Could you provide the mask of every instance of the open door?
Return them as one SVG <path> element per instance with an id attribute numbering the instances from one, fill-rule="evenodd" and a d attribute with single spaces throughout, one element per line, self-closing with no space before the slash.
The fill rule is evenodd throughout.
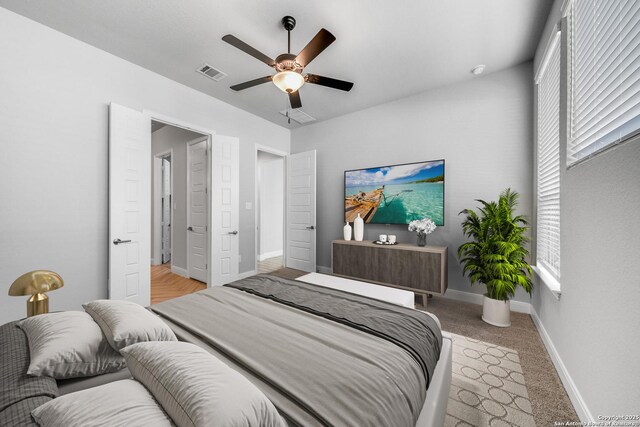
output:
<path id="1" fill-rule="evenodd" d="M 168 158 L 164 158 L 161 160 L 162 164 L 162 184 L 161 215 L 161 224 L 162 230 L 161 234 L 162 241 L 161 245 L 162 251 L 162 263 L 168 263 L 171 259 L 171 247 L 172 243 L 171 238 L 172 202 L 171 171 L 171 162 Z"/>
<path id="2" fill-rule="evenodd" d="M 109 298 L 128 300 L 146 306 L 150 304 L 150 249 L 151 169 L 151 125 L 149 117 L 140 112 L 112 103 L 110 107 L 109 130 Z"/>
<path id="3" fill-rule="evenodd" d="M 239 272 L 239 138 L 216 135 L 212 138 L 211 160 L 212 182 L 211 200 L 212 228 L 211 236 L 212 240 L 211 274 L 212 285 L 223 285 L 237 280 Z"/>
<path id="4" fill-rule="evenodd" d="M 310 272 L 316 272 L 316 150 L 287 156 L 286 181 L 286 236 L 285 263 L 287 267 Z"/>
<path id="5" fill-rule="evenodd" d="M 188 223 L 187 233 L 188 261 L 188 271 L 189 277 L 206 283 L 208 282 L 207 274 L 208 264 L 208 205 L 208 187 L 207 155 L 208 137 L 195 142 L 190 142 L 187 147 L 188 153 L 187 157 L 188 191 L 187 201 Z"/>

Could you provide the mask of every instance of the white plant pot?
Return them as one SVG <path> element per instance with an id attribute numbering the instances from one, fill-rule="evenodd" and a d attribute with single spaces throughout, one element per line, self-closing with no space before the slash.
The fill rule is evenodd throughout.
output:
<path id="1" fill-rule="evenodd" d="M 483 311 L 482 320 L 487 323 L 499 327 L 508 327 L 511 325 L 510 318 L 510 301 L 497 300 L 490 298 L 485 294 L 483 302 Z"/>

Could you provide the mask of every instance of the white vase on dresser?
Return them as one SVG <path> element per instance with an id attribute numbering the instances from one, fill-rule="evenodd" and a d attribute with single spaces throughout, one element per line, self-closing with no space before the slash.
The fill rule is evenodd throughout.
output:
<path id="1" fill-rule="evenodd" d="M 354 221 L 354 239 L 357 241 L 362 241 L 364 236 L 364 221 L 361 217 L 359 213 Z"/>
<path id="2" fill-rule="evenodd" d="M 349 223 L 350 222 L 346 222 L 345 226 L 343 228 L 343 236 L 345 241 L 350 241 L 352 237 L 352 228 Z"/>

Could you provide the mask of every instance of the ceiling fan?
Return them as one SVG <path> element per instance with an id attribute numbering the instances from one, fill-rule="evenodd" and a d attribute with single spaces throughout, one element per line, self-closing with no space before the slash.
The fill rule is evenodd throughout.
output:
<path id="1" fill-rule="evenodd" d="M 280 89 L 288 94 L 291 108 L 302 108 L 299 90 L 305 83 L 315 84 L 345 91 L 350 91 L 354 83 L 308 73 L 303 75 L 304 68 L 331 44 L 337 39 L 323 27 L 302 50 L 298 55 L 291 54 L 291 31 L 295 28 L 296 22 L 292 16 L 285 16 L 281 22 L 288 35 L 288 52 L 280 55 L 274 60 L 231 34 L 225 35 L 222 40 L 263 62 L 276 70 L 276 74 L 259 78 L 232 86 L 232 90 L 239 91 L 271 81 Z"/>

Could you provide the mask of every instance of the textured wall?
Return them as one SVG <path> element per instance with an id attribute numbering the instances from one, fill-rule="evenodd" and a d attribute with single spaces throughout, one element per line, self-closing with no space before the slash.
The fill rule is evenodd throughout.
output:
<path id="1" fill-rule="evenodd" d="M 241 271 L 254 270 L 255 227 L 254 210 L 243 210 L 245 201 L 253 202 L 255 181 L 254 166 L 255 144 L 267 145 L 289 152 L 290 132 L 285 129 L 16 14 L 0 7 L 0 57 L 3 65 L 0 69 L 0 195 L 0 324 L 25 315 L 24 298 L 7 298 L 7 289 L 14 279 L 26 271 L 38 268 L 47 268 L 59 272 L 65 280 L 65 287 L 51 295 L 51 310 L 78 309 L 84 301 L 107 297 L 108 235 L 108 106 L 111 101 L 139 110 L 146 109 L 177 118 L 240 139 L 240 251 L 242 258 Z"/>
<path id="2" fill-rule="evenodd" d="M 517 67 L 483 76 L 466 83 L 441 88 L 292 131 L 291 147 L 293 153 L 316 149 L 318 157 L 317 236 L 318 266 L 330 267 L 330 241 L 342 237 L 343 217 L 343 172 L 346 170 L 435 159 L 445 159 L 445 225 L 428 237 L 428 243 L 435 245 L 446 245 L 449 249 L 449 288 L 480 293 L 485 292 L 483 287 L 470 288 L 468 280 L 462 276 L 455 251 L 463 240 L 458 213 L 464 208 L 476 206 L 475 198 L 496 199 L 503 188 L 510 187 L 522 194 L 521 211 L 529 216 L 531 212 L 532 167 L 532 111 L 531 62 Z M 397 234 L 399 241 L 413 242 L 416 236 L 408 232 L 405 226 L 365 225 L 365 238 L 373 240 L 378 233 Z M 530 296 L 519 291 L 515 298 L 527 302 Z"/>

